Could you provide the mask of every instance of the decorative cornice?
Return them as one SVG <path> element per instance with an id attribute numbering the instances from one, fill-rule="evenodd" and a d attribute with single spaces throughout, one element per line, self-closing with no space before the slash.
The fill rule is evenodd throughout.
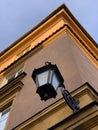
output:
<path id="1" fill-rule="evenodd" d="M 67 13 L 79 27 L 80 29 L 81 27 L 81 29 L 85 34 L 92 42 L 92 45 L 93 43 L 96 47 L 97 49 L 98 47 L 98 45 L 94 40 L 85 30 L 81 25 L 72 14 L 65 4 L 63 4 L 60 6 L 49 15 L 38 24 L 36 26 L 26 33 L 16 41 L 13 43 L 7 48 L 0 53 L 0 56 L 4 54 L 4 53 L 10 49 L 22 40 L 35 30 L 37 29 L 42 25 L 48 20 L 50 19 L 60 11 L 64 9 L 66 11 L 64 12 L 68 12 Z"/>
<path id="2" fill-rule="evenodd" d="M 89 49 L 89 46 L 88 48 L 87 44 L 84 43 L 82 39 L 80 39 L 80 38 L 74 31 L 71 27 L 67 25 L 67 27 L 72 33 L 79 41 L 84 47 L 96 60 L 97 62 L 98 60 L 98 56 L 95 55 L 93 51 L 94 50 Z"/>
<path id="3" fill-rule="evenodd" d="M 73 128 L 74 129 L 81 130 L 85 129 L 86 130 L 90 129 L 98 125 L 98 112 L 97 114 L 98 110 L 96 109 L 95 111 L 94 106 L 98 108 L 98 102 L 94 101 L 92 102 L 86 106 L 84 107 L 80 110 L 75 113 L 71 114 L 70 116 L 59 122 L 53 126 L 47 129 L 47 130 L 51 130 L 56 129 L 54 130 L 58 129 L 57 130 L 63 129 L 60 127 L 63 127 L 65 129 L 69 129 Z M 72 124 L 66 126 L 66 128 L 65 127 L 65 124 L 73 120 L 75 119 L 75 123 L 74 121 Z M 80 115 L 81 119 L 76 121 L 76 118 L 78 118 Z M 88 111 L 92 111 L 90 113 L 89 112 L 87 116 L 87 114 Z M 96 117 L 95 114 L 93 118 L 93 115 L 95 113 L 96 113 Z M 89 117 L 88 116 L 90 117 L 89 119 L 84 119 Z M 85 120 L 82 122 L 81 124 L 81 120 Z M 77 123 L 78 123 L 78 125 L 74 125 Z M 90 118 L 91 114 L 92 116 L 92 118 L 91 116 Z M 83 116 L 84 115 L 86 116 Z"/>
<path id="4" fill-rule="evenodd" d="M 17 89 L 19 89 L 23 86 L 23 82 L 22 84 L 21 80 L 25 75 L 26 77 L 26 73 L 24 72 L 22 73 L 16 78 L 6 84 L 0 88 L 0 100 L 7 95 L 13 91 Z"/>
<path id="5" fill-rule="evenodd" d="M 24 85 L 21 80 L 22 80 L 22 78 L 27 74 L 23 72 L 24 73 L 22 73 L 16 78 L 11 81 L 2 87 L 0 89 L 0 111 L 4 110 L 5 109 L 10 106 L 11 106 L 12 103 L 18 91 L 20 91 L 20 90 L 23 86 Z"/>
<path id="6" fill-rule="evenodd" d="M 29 54 L 29 53 L 34 52 L 32 51 L 36 52 L 33 50 L 37 50 L 38 49 L 39 51 L 39 47 L 40 49 L 43 48 L 42 44 L 48 40 L 53 36 L 60 31 L 65 28 L 69 29 L 71 31 L 75 38 L 77 38 L 77 39 L 80 43 L 81 44 L 82 44 L 84 48 L 89 52 L 87 53 L 90 53 L 95 60 L 98 61 L 98 57 L 94 54 L 92 50 L 90 49 L 89 48 L 82 40 L 81 38 L 80 40 L 80 38 L 68 24 L 65 24 L 62 26 L 50 35 L 43 40 L 39 43 L 38 43 L 30 50 L 23 55 L 17 59 L 12 63 L 8 66 L 2 70 L 1 71 L 0 73 L 4 72 L 5 70 L 6 72 L 6 68 L 7 69 L 13 65 L 17 62 L 22 58 Z"/>
<path id="7" fill-rule="evenodd" d="M 50 35 L 40 42 L 35 45 L 31 50 L 27 50 L 29 51 L 25 53 L 25 54 L 18 58 L 13 62 L 5 68 L 2 70 L 0 72 L 1 73 L 5 71 L 17 62 L 22 59 L 27 55 L 34 51 L 35 53 L 35 50 L 39 50 L 40 47 L 40 49 L 44 47 L 43 46 L 42 44 L 54 35 L 66 26 L 68 25 L 64 24 L 63 26 L 58 29 Z"/>
<path id="8" fill-rule="evenodd" d="M 80 108 L 82 108 L 78 111 L 74 113 L 72 113 L 67 106 L 66 102 L 62 99 L 62 98 L 57 101 L 41 111 L 37 113 L 29 118 L 12 129 L 13 130 L 25 130 L 29 128 L 36 129 L 37 126 L 38 130 L 41 126 L 42 125 L 43 127 L 43 121 L 46 125 L 46 128 L 45 127 L 42 129 L 46 129 L 49 128 L 49 126 L 53 126 L 54 128 L 53 124 L 58 124 L 58 122 L 65 122 L 63 121 L 68 120 L 70 123 L 70 119 L 76 117 L 77 115 L 81 115 L 76 118 L 80 117 L 82 121 L 83 118 L 81 117 L 89 117 L 90 114 L 96 113 L 96 104 L 98 107 L 98 98 L 97 96 L 93 96 L 91 95 L 96 95 L 96 93 L 88 83 L 85 83 L 85 84 L 81 86 L 72 92 L 71 91 L 71 95 L 77 99 L 81 100 L 80 101 Z M 85 101 L 82 101 L 81 98 L 83 97 L 84 100 L 85 96 L 86 95 L 87 95 Z M 77 120 L 78 123 L 79 122 L 81 120 Z M 89 101 L 88 103 L 88 99 L 90 99 Z M 85 89 L 88 89 L 88 92 L 87 90 Z M 72 121 L 71 124 L 73 121 L 72 119 Z M 49 124 L 46 123 L 48 122 Z M 87 103 L 86 101 L 87 99 Z M 52 122 L 51 120 L 52 118 Z M 85 91 L 86 90 L 86 93 Z M 58 117 L 60 118 L 57 118 Z"/>
<path id="9" fill-rule="evenodd" d="M 55 34 L 59 32 L 65 28 L 70 31 L 75 38 L 76 39 L 80 42 L 76 43 L 78 44 L 76 45 L 81 44 L 84 49 L 85 47 L 85 52 L 86 52 L 97 62 L 94 64 L 98 65 L 98 53 L 97 44 L 95 44 L 95 42 L 84 29 L 74 17 L 65 5 L 64 4 L 62 5 L 52 13 L 45 19 L 39 24 L 30 31 L 25 35 L 13 44 L 7 49 L 0 54 L 2 60 L 3 60 L 7 57 L 6 56 L 10 57 L 8 56 L 11 54 L 7 55 L 7 52 L 10 52 L 10 50 L 13 50 L 21 45 L 27 45 L 27 42 L 30 46 L 32 43 L 32 39 L 33 41 L 36 36 L 36 39 L 45 33 L 46 34 L 48 31 L 49 30 L 53 29 L 54 25 L 57 25 L 59 23 L 59 27 L 56 26 L 56 27 L 49 35 L 44 35 L 40 42 L 36 43 L 33 44 L 36 46 L 34 46 L 23 56 L 21 58 L 23 57 L 30 52 L 36 50 L 40 47 L 43 48 L 42 43 L 46 42 L 49 39 L 53 37 L 51 36 L 55 36 Z M 15 63 L 19 60 L 16 58 L 12 63 L 5 68 L 2 69 L 0 73 L 1 73 L 11 66 L 15 61 Z M 61 22 L 61 25 L 60 23 L 58 22 Z M 67 31 L 65 30 L 64 30 L 65 32 Z M 5 61 L 6 63 L 6 60 Z M 3 67 L 3 64 L 2 65 Z"/>

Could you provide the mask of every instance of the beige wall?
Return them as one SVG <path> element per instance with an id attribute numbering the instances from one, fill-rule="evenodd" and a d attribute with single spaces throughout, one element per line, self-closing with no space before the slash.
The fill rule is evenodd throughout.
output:
<path id="1" fill-rule="evenodd" d="M 77 45 L 73 43 L 72 45 L 73 51 L 72 51 L 74 58 L 74 59 L 76 63 L 76 65 L 82 78 L 82 80 L 84 83 L 87 82 L 98 92 L 98 67 L 97 69 L 94 65 L 86 55 L 79 49 Z M 70 40 L 72 41 L 71 38 Z"/>
<path id="2" fill-rule="evenodd" d="M 58 90 L 58 94 L 56 99 L 51 99 L 46 102 L 40 100 L 40 98 L 36 93 L 36 86 L 31 78 L 32 72 L 35 69 L 33 68 L 38 68 L 44 65 L 45 61 L 49 61 L 54 64 L 57 64 L 58 67 L 65 80 L 64 84 L 69 91 L 73 91 L 74 90 L 80 86 L 85 82 L 88 82 L 95 87 L 96 90 L 98 90 L 97 85 L 97 79 L 98 71 L 97 70 L 79 48 L 73 42 L 67 34 L 66 33 L 59 37 L 50 44 L 49 44 L 42 49 L 37 52 L 27 59 L 25 63 L 25 71 L 27 74 L 27 75 L 23 80 L 24 85 L 20 92 L 18 94 L 15 100 L 14 101 L 13 108 L 10 114 L 10 117 L 8 129 L 10 129 L 18 125 L 27 119 L 40 111 L 49 105 L 54 102 L 61 97 L 60 89 Z M 14 116 L 14 120 L 13 118 Z"/>
<path id="3" fill-rule="evenodd" d="M 19 88 L 19 92 L 17 92 L 17 94 L 13 92 L 15 87 L 13 84 L 18 82 L 14 82 L 11 84 L 7 84 L 7 88 L 3 90 L 4 86 L 1 86 L 3 91 L 2 93 L 4 92 L 7 94 L 2 95 L 6 97 L 3 99 L 2 97 L 2 102 L 4 99 L 8 103 L 10 99 L 11 94 L 15 96 L 16 96 L 13 101 L 12 106 L 8 120 L 6 128 L 8 128 L 5 130 L 10 130 L 16 126 L 22 123 L 42 110 L 62 97 L 60 90 L 60 87 L 58 90 L 58 94 L 56 98 L 57 99 L 51 99 L 45 102 L 40 100 L 40 98 L 36 93 L 36 86 L 31 78 L 32 72 L 35 68 L 38 68 L 44 65 L 45 61 L 48 61 L 52 63 L 57 65 L 65 81 L 64 83 L 66 87 L 70 92 L 74 90 L 79 87 L 86 82 L 89 82 L 96 91 L 98 91 L 98 85 L 97 87 L 98 78 L 97 55 L 97 49 L 93 43 L 93 41 L 85 31 L 78 23 L 68 10 L 64 5 L 58 9 L 44 21 L 29 32 L 19 40 L 17 41 L 1 54 L 0 61 L 1 66 L 0 67 L 1 72 L 0 74 L 0 78 L 7 76 L 8 78 L 9 74 L 11 74 L 17 71 L 20 67 L 18 67 L 23 65 L 24 71 L 28 74 L 23 76 L 26 76 L 18 79 L 20 80 L 23 79 Z M 39 46 L 39 49 L 33 49 L 40 44 L 41 44 L 41 49 Z M 85 99 L 84 97 L 83 100 L 81 98 L 81 102 L 84 101 Z M 2 104 L 6 105 L 5 102 Z M 63 112 L 60 109 L 61 113 Z M 18 84 L 14 85 L 18 86 Z M 87 103 L 87 99 L 85 102 Z M 31 51 L 32 48 L 32 53 Z M 19 56 L 21 55 L 22 57 Z"/>

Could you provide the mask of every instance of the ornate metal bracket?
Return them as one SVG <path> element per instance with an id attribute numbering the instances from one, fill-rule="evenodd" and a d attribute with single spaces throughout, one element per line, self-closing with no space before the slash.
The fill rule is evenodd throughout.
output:
<path id="1" fill-rule="evenodd" d="M 61 90 L 63 97 L 67 103 L 68 105 L 73 111 L 74 112 L 78 111 L 80 109 L 79 106 L 79 100 L 74 99 L 71 95 L 67 89 L 66 91 L 64 84 L 61 88 Z"/>

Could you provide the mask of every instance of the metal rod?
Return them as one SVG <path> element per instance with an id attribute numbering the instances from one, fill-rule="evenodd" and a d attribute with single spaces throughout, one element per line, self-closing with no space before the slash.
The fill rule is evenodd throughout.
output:
<path id="1" fill-rule="evenodd" d="M 79 100 L 74 99 L 71 95 L 67 89 L 66 91 L 64 84 L 63 84 L 61 88 L 61 90 L 63 97 L 70 108 L 75 112 L 79 110 L 80 109 L 79 106 Z"/>

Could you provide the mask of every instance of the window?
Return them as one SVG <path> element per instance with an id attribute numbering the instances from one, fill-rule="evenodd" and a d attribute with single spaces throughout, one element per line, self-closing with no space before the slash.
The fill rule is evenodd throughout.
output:
<path id="1" fill-rule="evenodd" d="M 10 111 L 10 107 L 7 108 L 1 112 L 0 113 L 0 130 L 4 130 L 8 117 Z"/>
<path id="2" fill-rule="evenodd" d="M 8 78 L 8 83 L 12 81 L 14 79 L 18 77 L 23 71 L 22 69 L 12 75 Z"/>
<path id="3" fill-rule="evenodd" d="M 13 109 L 13 105 L 12 104 L 14 100 L 17 95 L 17 93 L 19 93 L 24 84 L 23 83 L 21 80 L 26 76 L 26 74 L 23 70 L 23 67 L 19 67 L 21 68 L 17 68 L 17 69 L 12 71 L 7 74 L 5 72 L 5 75 L 4 75 L 3 74 L 2 79 L 0 79 L 0 83 L 2 83 L 3 79 L 5 80 L 6 77 L 6 80 L 7 80 L 6 84 L 4 83 L 1 85 L 5 85 L 1 87 L 0 88 L 0 130 L 4 130 L 7 126 L 8 125 L 9 125 L 10 118 L 9 116 L 9 120 L 7 120 L 10 112 L 11 112 L 10 109 L 11 108 Z M 14 77 L 14 80 L 11 82 L 8 83 L 8 79 L 10 79 L 10 81 L 12 80 L 9 78 Z M 5 76 L 4 78 L 3 76 Z M 10 105 L 11 107 L 9 107 Z"/>
<path id="4" fill-rule="evenodd" d="M 23 68 L 22 68 L 16 72 L 12 73 L 14 74 L 9 74 L 9 75 L 4 77 L 0 79 L 0 89 L 2 87 L 16 78 L 23 73 Z"/>
<path id="5" fill-rule="evenodd" d="M 11 68 L 3 73 L 0 77 L 0 88 L 1 88 L 13 80 L 20 76 L 21 76 L 22 73 L 24 73 L 24 66 L 25 68 L 24 63 L 21 63 L 23 64 L 19 64 L 16 68 L 16 66 L 12 68 Z"/>

